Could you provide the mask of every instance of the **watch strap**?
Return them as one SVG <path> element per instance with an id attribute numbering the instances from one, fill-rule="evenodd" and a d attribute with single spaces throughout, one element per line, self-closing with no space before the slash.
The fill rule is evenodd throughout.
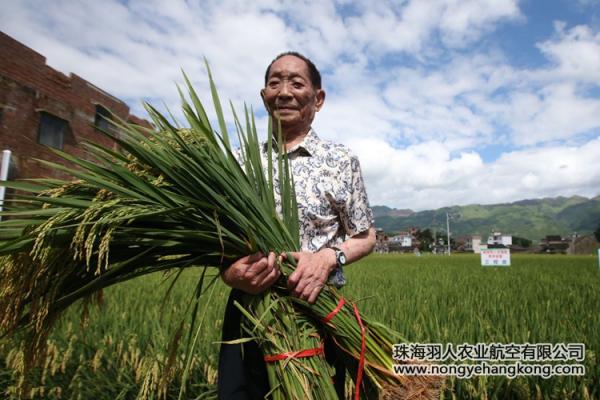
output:
<path id="1" fill-rule="evenodd" d="M 342 268 L 346 263 L 346 257 L 344 252 L 339 248 L 334 246 L 332 246 L 328 247 L 332 249 L 335 251 L 336 257 L 336 264 L 338 268 Z"/>

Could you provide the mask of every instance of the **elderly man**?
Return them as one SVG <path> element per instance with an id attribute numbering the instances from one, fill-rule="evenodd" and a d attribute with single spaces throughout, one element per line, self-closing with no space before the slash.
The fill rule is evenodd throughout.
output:
<path id="1" fill-rule="evenodd" d="M 369 254 L 375 243 L 375 232 L 372 226 L 372 212 L 369 207 L 358 160 L 345 146 L 321 140 L 311 127 L 315 114 L 322 108 L 325 98 L 319 71 L 309 59 L 295 52 L 287 52 L 276 57 L 266 70 L 264 88 L 261 93 L 266 109 L 275 121 L 280 121 L 283 138 L 294 178 L 300 222 L 301 252 L 292 253 L 297 262 L 297 268 L 288 279 L 288 287 L 292 295 L 314 303 L 325 284 L 330 283 L 340 287 L 345 283 L 342 267 Z M 260 351 L 254 342 L 243 345 L 222 344 L 219 363 L 219 399 L 262 399 L 269 390 L 266 369 Z M 233 300 L 239 300 L 243 293 L 258 294 L 271 286 L 280 276 L 275 253 L 250 255 L 237 261 L 222 272 L 223 281 L 233 288 L 226 308 L 223 330 L 223 341 L 229 341 L 240 338 L 240 313 L 233 305 Z M 341 366 L 336 365 L 336 390 L 342 399 L 345 372 Z M 326 347 L 328 361 L 335 363 L 335 355 Z M 263 148 L 263 161 L 266 166 L 266 144 Z"/>

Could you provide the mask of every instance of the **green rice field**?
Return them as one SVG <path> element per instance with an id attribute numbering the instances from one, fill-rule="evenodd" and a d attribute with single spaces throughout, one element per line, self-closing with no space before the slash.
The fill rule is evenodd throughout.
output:
<path id="1" fill-rule="evenodd" d="M 449 399 L 600 399 L 600 270 L 596 256 L 513 255 L 511 268 L 480 267 L 477 255 L 432 256 L 396 255 L 372 255 L 346 269 L 349 283 L 343 290 L 345 296 L 357 301 L 361 311 L 372 319 L 385 323 L 403 334 L 407 342 L 434 343 L 585 343 L 585 376 L 524 377 L 509 379 L 505 377 L 450 378 L 443 397 Z M 220 283 L 202 296 L 202 317 L 197 347 L 192 360 L 187 360 L 181 345 L 177 353 L 170 351 L 171 337 L 181 337 L 182 344 L 188 340 L 188 305 L 200 275 L 198 271 L 185 271 L 164 301 L 170 282 L 161 275 L 145 277 L 105 290 L 102 306 L 89 306 L 89 317 L 82 319 L 83 305 L 75 306 L 59 323 L 49 340 L 49 354 L 44 366 L 34 371 L 28 382 L 26 395 L 18 392 L 23 358 L 15 341 L 0 339 L 0 397 L 11 399 L 33 397 L 43 399 L 146 399 L 177 398 L 182 382 L 181 373 L 186 362 L 192 362 L 191 376 L 185 385 L 185 399 L 214 398 L 218 349 L 223 310 L 229 290 Z M 174 367 L 164 371 L 170 355 L 175 360 Z"/>

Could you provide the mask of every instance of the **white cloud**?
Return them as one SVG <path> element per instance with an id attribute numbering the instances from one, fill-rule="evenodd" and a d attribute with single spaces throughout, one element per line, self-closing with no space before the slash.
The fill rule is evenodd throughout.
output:
<path id="1" fill-rule="evenodd" d="M 439 35 L 444 45 L 456 48 L 464 48 L 484 34 L 492 30 L 497 22 L 507 19 L 520 19 L 521 15 L 516 1 L 496 0 L 483 1 L 469 0 L 445 0 L 427 1 L 411 0 L 402 3 L 401 7 L 392 3 L 371 3 L 363 9 L 363 13 L 347 19 L 353 40 L 361 47 L 365 47 L 378 55 L 392 51 L 400 51 L 409 52 L 413 55 L 422 56 L 431 52 L 438 53 L 432 46 L 438 40 L 435 35 Z"/>
<path id="2" fill-rule="evenodd" d="M 261 0 L 250 2 L 241 0 L 171 1 L 167 4 L 155 0 L 54 2 L 52 8 L 38 0 L 4 4 L 0 20 L 2 30 L 46 56 L 50 65 L 64 72 L 73 72 L 122 99 L 128 100 L 134 112 L 140 113 L 139 99 L 148 98 L 160 107 L 162 102 L 177 111 L 178 97 L 173 83 L 181 81 L 180 66 L 187 71 L 205 101 L 209 102 L 203 56 L 209 58 L 223 102 L 231 98 L 238 110 L 244 100 L 257 110 L 263 110 L 258 93 L 263 84 L 264 69 L 275 55 L 290 48 L 308 54 L 322 70 L 327 97 L 324 109 L 317 116 L 315 126 L 321 136 L 348 144 L 360 156 L 372 203 L 416 209 L 477 202 L 487 203 L 550 195 L 573 194 L 596 195 L 599 179 L 600 98 L 596 92 L 600 78 L 600 32 L 590 24 L 569 25 L 556 22 L 553 34 L 536 45 L 547 64 L 525 68 L 512 65 L 500 46 L 480 47 L 481 40 L 491 43 L 497 26 L 507 23 L 527 25 L 517 0 L 410 0 L 391 2 L 317 0 L 291 1 Z M 491 158 L 478 149 L 499 143 L 507 150 Z M 266 126 L 263 114 L 259 111 L 258 126 Z"/>
<path id="3" fill-rule="evenodd" d="M 594 197 L 600 184 L 600 137 L 581 146 L 575 147 L 561 147 L 557 146 L 509 152 L 492 163 L 484 163 L 477 153 L 465 152 L 453 157 L 448 149 L 438 143 L 424 143 L 401 150 L 395 149 L 382 141 L 366 139 L 354 141 L 350 145 L 360 158 L 371 202 L 401 208 L 410 208 L 417 210 L 436 208 L 449 205 L 488 204 L 513 201 L 525 198 L 579 194 Z"/>
<path id="4" fill-rule="evenodd" d="M 590 196 L 598 195 L 597 190 L 600 184 L 600 136 L 580 146 L 566 147 L 553 146 L 551 147 L 512 152 L 504 155 L 491 166 L 490 175 L 496 175 L 501 180 L 512 182 L 510 199 L 517 195 L 526 194 L 530 196 L 534 194 L 537 196 L 542 195 L 555 196 L 560 194 L 567 195 L 578 193 Z M 521 179 L 513 179 L 521 175 Z"/>
<path id="5" fill-rule="evenodd" d="M 549 141 L 563 139 L 568 139 L 580 133 L 585 133 L 600 127 L 600 100 L 593 98 L 586 98 L 577 94 L 573 84 L 558 84 L 546 86 L 537 93 L 525 92 L 515 92 L 506 108 L 504 118 L 510 120 L 514 131 L 513 140 L 517 145 L 532 145 Z"/>
<path id="6" fill-rule="evenodd" d="M 407 204 L 403 201 L 408 198 L 414 200 L 416 196 L 440 190 L 447 190 L 451 192 L 453 187 L 461 187 L 466 178 L 471 178 L 483 168 L 483 163 L 479 155 L 473 152 L 463 152 L 453 158 L 448 148 L 437 142 L 427 142 L 401 149 L 396 149 L 381 140 L 366 139 L 353 140 L 349 145 L 360 158 L 371 201 L 375 204 L 385 204 L 400 207 L 409 207 L 419 209 L 431 207 L 440 202 L 445 202 L 444 198 L 434 197 L 418 203 Z"/>
<path id="7" fill-rule="evenodd" d="M 581 25 L 576 26 L 568 30 L 564 22 L 555 22 L 556 38 L 543 42 L 538 45 L 539 49 L 556 65 L 549 71 L 553 78 L 569 79 L 584 83 L 591 83 L 597 85 L 600 81 L 600 32 L 593 32 L 589 26 Z"/>
<path id="8" fill-rule="evenodd" d="M 491 31 L 495 26 L 498 21 L 506 19 L 522 19 L 522 17 L 516 1 L 494 0 L 481 1 L 479 0 L 455 0 L 448 1 L 440 20 L 440 29 L 442 33 L 442 38 L 445 43 L 454 47 L 464 47 L 476 40 L 482 35 Z"/>

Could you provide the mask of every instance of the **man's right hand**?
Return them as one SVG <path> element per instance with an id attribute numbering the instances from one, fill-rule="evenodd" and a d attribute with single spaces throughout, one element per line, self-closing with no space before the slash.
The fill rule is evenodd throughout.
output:
<path id="1" fill-rule="evenodd" d="M 280 275 L 280 270 L 276 263 L 276 255 L 272 252 L 266 257 L 260 252 L 241 258 L 235 262 L 225 270 L 221 272 L 222 279 L 227 285 L 233 288 L 238 289 L 246 293 L 255 295 L 261 293 L 275 283 Z"/>

